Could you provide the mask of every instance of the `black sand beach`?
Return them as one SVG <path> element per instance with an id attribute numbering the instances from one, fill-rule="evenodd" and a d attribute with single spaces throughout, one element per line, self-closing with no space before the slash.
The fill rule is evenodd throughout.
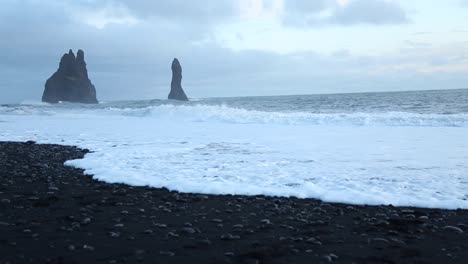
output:
<path id="1" fill-rule="evenodd" d="M 448 263 L 468 263 L 468 209 L 455 211 L 385 206 L 360 206 L 325 203 L 317 200 L 288 198 L 202 195 L 171 192 L 167 190 L 102 183 L 84 175 L 81 170 L 63 166 L 64 161 L 83 157 L 88 152 L 74 147 L 28 143 L 12 143 L 2 142 L 0 148 L 0 263 L 224 263 Z"/>

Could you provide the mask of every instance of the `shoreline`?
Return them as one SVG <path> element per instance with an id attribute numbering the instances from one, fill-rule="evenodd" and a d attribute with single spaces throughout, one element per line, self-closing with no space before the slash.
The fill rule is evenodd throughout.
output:
<path id="1" fill-rule="evenodd" d="M 366 206 L 328 203 L 313 199 L 255 196 L 186 194 L 148 187 L 136 187 L 120 184 L 109 184 L 95 180 L 81 170 L 63 165 L 66 160 L 82 158 L 88 151 L 74 147 L 57 145 L 39 145 L 32 142 L 0 142 L 0 263 L 81 263 L 85 262 L 112 263 L 187 263 L 414 263 L 468 263 L 468 210 L 452 210 L 383 206 Z"/>

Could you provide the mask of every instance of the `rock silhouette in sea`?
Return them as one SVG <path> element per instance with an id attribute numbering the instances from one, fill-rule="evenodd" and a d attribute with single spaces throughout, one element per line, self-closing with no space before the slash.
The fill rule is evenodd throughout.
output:
<path id="1" fill-rule="evenodd" d="M 182 76 L 182 68 L 177 58 L 174 58 L 173 62 L 172 63 L 172 73 L 171 90 L 168 96 L 168 99 L 171 99 L 184 101 L 188 101 L 188 98 L 185 93 L 181 86 Z"/>
<path id="2" fill-rule="evenodd" d="M 42 98 L 42 102 L 55 103 L 62 101 L 93 104 L 98 103 L 96 96 L 96 89 L 88 77 L 86 65 L 84 58 L 84 53 L 82 50 L 78 50 L 76 58 L 72 50 L 62 56 L 58 70 L 46 81 L 45 88 Z"/>

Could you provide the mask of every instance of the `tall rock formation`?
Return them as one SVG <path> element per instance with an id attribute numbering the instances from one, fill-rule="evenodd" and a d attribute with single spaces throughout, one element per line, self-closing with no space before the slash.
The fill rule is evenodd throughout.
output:
<path id="1" fill-rule="evenodd" d="M 182 76 L 182 68 L 177 58 L 174 58 L 173 62 L 172 63 L 172 73 L 171 90 L 168 96 L 168 99 L 171 99 L 184 101 L 188 101 L 188 98 L 185 93 L 181 86 Z"/>
<path id="2" fill-rule="evenodd" d="M 42 98 L 42 102 L 55 103 L 62 101 L 93 104 L 98 103 L 96 96 L 96 90 L 90 79 L 89 81 L 83 50 L 78 50 L 76 58 L 72 50 L 69 50 L 69 53 L 64 54 L 61 59 L 58 70 L 47 80 Z"/>

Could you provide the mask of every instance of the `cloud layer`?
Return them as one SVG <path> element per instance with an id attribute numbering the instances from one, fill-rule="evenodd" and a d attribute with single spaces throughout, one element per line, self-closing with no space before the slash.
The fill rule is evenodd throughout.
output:
<path id="1" fill-rule="evenodd" d="M 293 0 L 289 1 L 285 1 L 285 22 L 290 25 L 297 26 L 306 26 L 331 25 L 336 24 L 345 25 L 368 24 L 375 25 L 408 23 L 409 19 L 404 9 L 395 2 L 383 0 L 344 0 L 332 1 L 322 0 L 314 1 Z"/>
<path id="2" fill-rule="evenodd" d="M 57 69 L 60 56 L 69 49 L 85 49 L 90 77 L 97 87 L 99 100 L 112 100 L 164 98 L 167 94 L 170 82 L 170 63 L 174 57 L 178 57 L 184 69 L 184 86 L 188 95 L 193 97 L 342 92 L 435 88 L 443 81 L 432 81 L 428 87 L 421 84 L 436 72 L 442 73 L 438 77 L 454 89 L 463 78 L 458 77 L 465 69 L 468 51 L 461 46 L 440 46 L 408 47 L 391 56 L 375 55 L 356 55 L 345 46 L 331 55 L 317 51 L 305 51 L 280 54 L 266 49 L 244 50 L 235 50 L 228 48 L 217 40 L 215 30 L 249 19 L 256 23 L 256 18 L 244 18 L 245 8 L 251 8 L 251 14 L 258 15 L 265 9 L 282 7 L 279 11 L 272 12 L 273 19 L 283 23 L 277 30 L 287 30 L 292 27 L 302 30 L 329 30 L 325 26 L 350 28 L 364 24 L 382 27 L 407 23 L 412 20 L 396 2 L 377 0 L 355 0 L 345 1 L 319 0 L 315 1 L 247 0 L 208 0 L 204 2 L 175 0 L 138 0 L 134 1 L 112 0 L 101 1 L 91 0 L 62 1 L 56 0 L 5 0 L 0 11 L 0 83 L 1 103 L 35 99 L 39 101 L 45 80 Z"/>

